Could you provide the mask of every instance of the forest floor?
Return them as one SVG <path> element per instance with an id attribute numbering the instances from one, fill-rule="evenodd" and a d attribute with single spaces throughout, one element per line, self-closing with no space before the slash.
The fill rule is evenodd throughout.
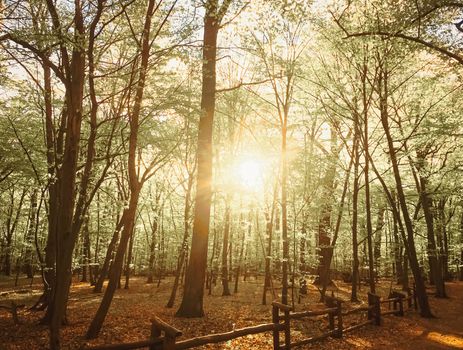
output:
<path id="1" fill-rule="evenodd" d="M 220 284 L 214 287 L 211 296 L 206 296 L 204 301 L 206 316 L 200 319 L 185 319 L 173 317 L 178 305 L 171 309 L 164 307 L 169 297 L 172 281 L 171 277 L 164 279 L 159 286 L 145 283 L 145 278 L 137 277 L 131 279 L 129 290 L 122 289 L 117 291 L 110 310 L 98 339 L 89 342 L 84 340 L 84 334 L 100 302 L 102 294 L 93 294 L 90 286 L 86 283 L 73 282 L 68 308 L 69 325 L 62 327 L 63 349 L 80 349 L 86 344 L 91 345 L 136 341 L 148 338 L 151 318 L 156 316 L 183 331 L 182 339 L 213 333 L 223 332 L 238 328 L 271 322 L 271 305 L 260 305 L 262 294 L 262 277 L 257 281 L 253 279 L 240 283 L 238 293 L 228 297 L 222 297 Z M 414 310 L 406 312 L 405 317 L 388 316 L 383 318 L 383 324 L 379 327 L 370 325 L 354 331 L 340 339 L 330 339 L 308 346 L 299 348 L 311 349 L 463 349 L 463 282 L 449 282 L 447 286 L 449 298 L 440 300 L 430 295 L 431 305 L 436 318 L 423 320 Z M 0 350 L 21 349 L 48 349 L 48 327 L 37 324 L 42 313 L 30 311 L 26 308 L 32 306 L 42 292 L 38 277 L 35 284 L 30 285 L 30 280 L 20 279 L 18 287 L 13 287 L 15 280 L 2 278 L 0 282 L 0 305 L 8 305 L 13 301 L 27 306 L 18 313 L 21 324 L 15 326 L 10 313 L 0 308 Z M 236 339 L 219 345 L 206 346 L 201 349 L 272 349 L 272 338 L 270 332 Z M 319 334 L 327 329 L 326 321 L 320 318 L 294 322 L 292 326 L 292 338 L 299 339 Z M 319 294 L 316 288 L 310 285 L 308 294 L 300 304 L 296 303 L 296 311 L 324 308 L 322 304 L 318 303 Z M 335 296 L 348 300 L 350 286 L 338 281 Z M 379 284 L 378 294 L 386 298 L 391 286 L 390 282 L 384 281 Z M 360 296 L 364 301 L 367 287 L 363 285 Z M 345 316 L 344 325 L 352 323 Z M 348 307 L 359 306 L 345 302 Z M 267 300 L 272 301 L 270 293 Z"/>

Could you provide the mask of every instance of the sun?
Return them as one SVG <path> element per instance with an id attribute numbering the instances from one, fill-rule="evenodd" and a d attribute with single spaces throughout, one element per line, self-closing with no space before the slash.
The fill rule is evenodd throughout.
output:
<path id="1" fill-rule="evenodd" d="M 258 190 L 262 188 L 263 184 L 263 165 L 261 160 L 257 159 L 245 159 L 238 161 L 235 170 L 236 181 L 239 185 L 248 190 Z"/>

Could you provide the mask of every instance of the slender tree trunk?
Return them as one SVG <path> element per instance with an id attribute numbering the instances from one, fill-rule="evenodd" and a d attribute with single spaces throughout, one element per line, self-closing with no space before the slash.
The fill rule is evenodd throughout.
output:
<path id="1" fill-rule="evenodd" d="M 38 215 L 40 214 L 37 209 L 38 205 L 37 194 L 38 196 L 38 192 L 35 188 L 31 195 L 30 203 L 29 220 L 29 225 L 26 237 L 26 243 L 27 245 L 25 253 L 25 270 L 28 278 L 33 278 L 34 273 L 33 262 L 33 243 L 35 232 L 37 228 L 36 224 Z"/>
<path id="2" fill-rule="evenodd" d="M 394 214 L 393 217 L 393 237 L 394 241 L 393 245 L 394 249 L 394 267 L 395 267 L 394 271 L 397 283 L 402 283 L 403 279 L 404 271 L 403 263 L 405 262 L 402 260 L 403 256 L 402 250 L 402 245 L 400 242 L 399 238 L 398 225 L 397 219 Z"/>
<path id="3" fill-rule="evenodd" d="M 229 238 L 231 227 L 231 210 L 230 206 L 231 200 L 231 195 L 228 195 L 226 200 L 225 217 L 224 232 L 223 236 L 222 257 L 222 267 L 221 265 L 222 272 L 221 276 L 222 280 L 222 288 L 223 286 L 222 296 L 229 296 L 231 295 L 229 287 L 229 278 L 228 263 L 227 259 L 229 251 L 228 252 L 229 246 Z"/>
<path id="4" fill-rule="evenodd" d="M 374 233 L 374 266 L 376 273 L 376 277 L 378 277 L 380 273 L 381 263 L 381 250 L 382 236 L 382 231 L 384 224 L 385 206 L 381 203 L 378 209 L 376 227 Z M 386 237 L 387 239 L 387 234 Z M 387 260 L 387 255 L 386 258 Z"/>
<path id="5" fill-rule="evenodd" d="M 442 198 L 437 201 L 436 207 L 437 211 L 436 215 L 438 222 L 437 231 L 437 235 L 438 239 L 441 238 L 441 254 L 440 254 L 444 281 L 450 281 L 451 279 L 449 268 L 449 236 L 447 230 L 447 225 L 451 218 L 451 214 L 448 219 L 446 218 L 445 207 L 447 198 Z"/>
<path id="6" fill-rule="evenodd" d="M 155 259 L 156 245 L 156 239 L 158 228 L 158 219 L 156 216 L 151 224 L 151 239 L 149 249 L 148 273 L 148 275 L 146 283 L 150 284 L 154 282 Z"/>
<path id="7" fill-rule="evenodd" d="M 153 14 L 156 10 L 155 5 L 155 0 L 149 0 L 146 11 L 142 36 L 140 54 L 140 64 L 138 68 L 138 78 L 133 106 L 130 111 L 129 118 L 130 132 L 129 136 L 128 157 L 128 161 L 127 165 L 130 194 L 129 203 L 122 216 L 122 225 L 123 227 L 120 240 L 112 267 L 110 271 L 109 282 L 100 305 L 90 325 L 86 335 L 87 339 L 92 339 L 98 336 L 111 303 L 116 289 L 120 281 L 124 257 L 130 237 L 133 235 L 139 197 L 143 182 L 139 180 L 137 169 L 137 150 L 140 113 L 142 103 L 150 53 L 150 34 Z M 142 179 L 146 178 L 142 175 Z"/>
<path id="8" fill-rule="evenodd" d="M 331 124 L 330 128 L 331 142 L 331 153 L 327 160 L 328 164 L 323 180 L 323 202 L 318 227 L 318 246 L 320 253 L 319 260 L 318 273 L 319 277 L 318 282 L 322 287 L 322 291 L 320 301 L 324 299 L 323 287 L 331 282 L 329 278 L 329 274 L 334 246 L 333 248 L 330 236 L 332 229 L 331 223 L 332 217 L 335 184 L 336 172 L 339 150 L 337 143 L 337 131 L 335 125 Z"/>
<path id="9" fill-rule="evenodd" d="M 353 252 L 352 275 L 351 301 L 356 302 L 359 300 L 357 294 L 359 279 L 359 269 L 358 246 L 358 206 L 359 184 L 359 165 L 360 161 L 359 142 L 360 132 L 358 122 L 359 124 L 359 119 L 357 113 L 354 113 L 354 138 L 353 142 L 354 172 L 353 179 L 352 202 L 352 246 Z"/>
<path id="10" fill-rule="evenodd" d="M 184 222 L 184 233 L 182 243 L 180 249 L 180 254 L 178 260 L 176 272 L 173 286 L 171 294 L 168 303 L 165 307 L 172 308 L 174 304 L 179 283 L 181 275 L 182 270 L 185 262 L 188 248 L 188 241 L 190 225 L 190 206 L 191 208 L 190 199 L 192 186 L 193 184 L 192 178 L 190 175 L 188 182 L 188 186 L 187 191 L 185 195 Z"/>
<path id="11" fill-rule="evenodd" d="M 119 234 L 123 227 L 125 220 L 124 214 L 126 216 L 125 210 L 122 215 L 117 224 L 107 250 L 104 262 L 93 290 L 94 293 L 101 293 L 104 282 L 107 276 L 110 269 L 110 264 L 115 250 L 119 240 Z"/>
<path id="12" fill-rule="evenodd" d="M 367 79 L 368 69 L 367 62 L 365 61 L 362 68 L 361 80 L 362 82 L 362 91 L 363 113 L 363 147 L 365 163 L 364 167 L 365 191 L 365 208 L 367 236 L 368 259 L 369 273 L 369 282 L 370 292 L 374 294 L 376 292 L 375 283 L 375 275 L 372 238 L 373 234 L 371 214 L 370 189 L 369 170 L 369 128 L 368 118 L 369 104 L 369 99 L 367 95 Z"/>
<path id="13" fill-rule="evenodd" d="M 334 230 L 333 237 L 331 241 L 331 245 L 332 249 L 328 253 L 327 258 L 327 262 L 325 265 L 325 270 L 322 274 L 327 277 L 322 280 L 321 297 L 321 301 L 324 301 L 327 287 L 330 280 L 330 268 L 333 256 L 335 246 L 338 238 L 344 207 L 346 197 L 349 184 L 349 180 L 352 167 L 354 160 L 354 155 L 352 154 L 347 171 L 345 176 L 342 193 L 340 201 L 339 210 L 337 214 L 336 224 Z"/>
<path id="14" fill-rule="evenodd" d="M 282 128 L 282 143 L 281 150 L 282 164 L 281 187 L 281 199 L 282 221 L 283 261 L 282 264 L 282 304 L 288 304 L 288 281 L 289 247 L 288 226 L 287 209 L 287 184 L 288 170 L 287 147 L 287 113 L 284 113 L 284 116 Z"/>
<path id="15" fill-rule="evenodd" d="M 16 230 L 19 220 L 25 196 L 27 192 L 25 188 L 22 190 L 17 207 L 15 212 L 15 193 L 14 188 L 10 192 L 10 201 L 9 206 L 7 211 L 6 226 L 6 232 L 5 239 L 6 243 L 4 249 L 5 249 L 4 264 L 4 274 L 10 277 L 11 273 L 12 267 L 11 261 L 12 259 L 13 241 L 13 236 Z"/>
<path id="16" fill-rule="evenodd" d="M 125 282 L 124 289 L 129 289 L 129 282 L 130 278 L 131 268 L 133 257 L 134 232 L 134 229 L 133 227 L 130 237 L 129 243 L 126 254 L 127 260 L 126 258 L 125 273 Z"/>
<path id="17" fill-rule="evenodd" d="M 277 188 L 278 181 L 275 181 L 271 210 L 270 215 L 267 210 L 265 214 L 266 222 L 266 227 L 267 247 L 265 259 L 264 285 L 263 288 L 262 305 L 266 305 L 266 297 L 267 291 L 270 287 L 271 283 L 271 272 L 272 254 L 273 248 L 272 244 L 273 234 L 273 229 L 274 217 L 276 206 L 277 199 L 278 195 Z"/>
<path id="18" fill-rule="evenodd" d="M 396 191 L 398 200 L 403 216 L 404 225 L 406 229 L 406 246 L 411 269 L 414 276 L 416 287 L 416 292 L 420 309 L 420 314 L 424 317 L 432 317 L 431 310 L 426 292 L 426 288 L 417 257 L 414 236 L 413 224 L 410 216 L 402 183 L 402 179 L 400 175 L 399 166 L 396 153 L 397 151 L 394 145 L 390 130 L 389 122 L 387 98 L 388 100 L 387 73 L 381 69 L 378 83 L 380 95 L 380 111 L 381 123 L 386 136 L 389 154 L 396 186 Z"/>
<path id="19" fill-rule="evenodd" d="M 434 214 L 435 210 L 432 203 L 432 199 L 427 191 L 427 181 L 424 177 L 420 176 L 420 199 L 425 218 L 427 230 L 427 250 L 431 273 L 436 289 L 436 297 L 446 297 L 445 286 L 441 261 L 435 238 L 434 221 Z"/>
<path id="20" fill-rule="evenodd" d="M 133 226 L 135 219 L 138 200 L 139 192 L 136 188 L 132 188 L 129 206 L 125 211 L 123 215 L 123 228 L 120 240 L 112 267 L 109 273 L 109 281 L 102 300 L 98 309 L 90 325 L 86 335 L 87 339 L 92 339 L 97 337 L 100 331 L 110 306 L 112 299 L 120 281 L 124 257 L 130 237 L 133 231 Z"/>
<path id="21" fill-rule="evenodd" d="M 235 281 L 234 286 L 234 293 L 238 293 L 238 287 L 239 277 L 241 273 L 241 268 L 243 261 L 243 257 L 245 249 L 246 239 L 246 232 L 244 228 L 242 231 L 242 235 L 240 251 L 238 263 L 236 267 Z M 248 231 L 249 229 L 248 235 L 250 235 L 251 227 L 250 223 L 248 226 Z"/>

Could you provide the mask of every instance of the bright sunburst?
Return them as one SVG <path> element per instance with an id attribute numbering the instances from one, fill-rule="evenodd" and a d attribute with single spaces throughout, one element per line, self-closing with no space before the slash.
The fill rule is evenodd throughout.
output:
<path id="1" fill-rule="evenodd" d="M 243 159 L 237 163 L 235 170 L 236 181 L 240 184 L 239 185 L 249 190 L 258 190 L 262 188 L 263 182 L 263 162 L 258 159 Z"/>

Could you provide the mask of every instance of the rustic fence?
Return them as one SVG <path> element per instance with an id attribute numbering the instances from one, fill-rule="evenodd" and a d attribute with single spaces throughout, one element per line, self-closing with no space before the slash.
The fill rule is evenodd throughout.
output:
<path id="1" fill-rule="evenodd" d="M 124 350 L 146 348 L 153 350 L 176 350 L 189 349 L 208 344 L 215 344 L 254 334 L 258 334 L 267 332 L 272 333 L 274 350 L 287 350 L 331 337 L 342 338 L 344 334 L 370 324 L 380 325 L 382 317 L 387 315 L 404 316 L 404 312 L 416 306 L 415 294 L 409 293 L 391 292 L 387 299 L 381 300 L 381 297 L 368 292 L 368 306 L 347 309 L 343 308 L 343 301 L 333 296 L 325 296 L 326 308 L 321 310 L 292 312 L 292 307 L 278 302 L 272 302 L 272 322 L 268 323 L 234 330 L 228 332 L 208 335 L 182 340 L 178 340 L 182 332 L 156 317 L 152 321 L 150 339 L 137 342 L 87 347 L 86 350 Z M 291 321 L 320 316 L 327 316 L 328 324 L 328 331 L 323 334 L 304 339 L 291 342 Z M 344 327 L 344 319 L 350 315 L 366 313 L 367 319 L 359 323 Z M 389 306 L 387 310 L 383 311 L 381 306 L 386 304 Z M 283 343 L 280 343 L 280 333 L 283 333 Z"/>

